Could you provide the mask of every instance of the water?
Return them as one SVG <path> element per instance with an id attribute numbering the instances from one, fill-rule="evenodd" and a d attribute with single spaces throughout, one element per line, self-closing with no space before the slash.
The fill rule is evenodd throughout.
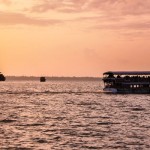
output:
<path id="1" fill-rule="evenodd" d="M 128 95 L 106 94 L 100 92 L 102 89 L 102 82 L 96 81 L 50 81 L 45 83 L 41 83 L 37 81 L 19 82 L 10 82 L 1 82 L 0 95 L 0 149 L 3 150 L 91 150 L 98 149 L 110 150 L 114 149 L 123 150 L 128 150 L 132 149 L 141 150 L 150 150 L 150 95 Z"/>

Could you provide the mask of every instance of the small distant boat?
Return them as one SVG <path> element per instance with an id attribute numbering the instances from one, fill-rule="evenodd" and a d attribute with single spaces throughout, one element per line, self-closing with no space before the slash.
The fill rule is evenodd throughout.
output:
<path id="1" fill-rule="evenodd" d="M 150 71 L 107 71 L 109 72 L 104 72 L 103 75 L 104 87 L 103 91 L 106 93 L 112 93 L 129 94 L 150 94 Z"/>
<path id="2" fill-rule="evenodd" d="M 0 81 L 5 81 L 6 79 L 4 75 L 0 72 Z"/>
<path id="3" fill-rule="evenodd" d="M 44 77 L 40 77 L 40 82 L 46 82 L 46 78 Z"/>

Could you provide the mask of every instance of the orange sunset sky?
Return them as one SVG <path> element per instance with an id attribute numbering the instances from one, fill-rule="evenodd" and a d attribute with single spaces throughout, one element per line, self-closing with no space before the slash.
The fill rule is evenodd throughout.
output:
<path id="1" fill-rule="evenodd" d="M 29 75 L 38 76 L 42 75 L 51 76 L 101 76 L 104 71 L 115 70 L 150 70 L 150 0 L 0 0 L 0 71 L 7 75 Z"/>

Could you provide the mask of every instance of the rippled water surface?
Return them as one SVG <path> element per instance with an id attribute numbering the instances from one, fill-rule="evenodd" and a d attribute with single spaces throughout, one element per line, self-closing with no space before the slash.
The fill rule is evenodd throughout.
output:
<path id="1" fill-rule="evenodd" d="M 133 149 L 140 150 L 150 150 L 150 95 L 129 95 L 105 94 L 101 92 L 102 88 L 102 81 L 50 81 L 45 83 L 33 82 L 30 81 L 26 82 L 7 82 L 0 82 L 0 149 L 13 150 L 80 150 L 99 149 L 112 150 L 110 149 L 127 150 Z"/>

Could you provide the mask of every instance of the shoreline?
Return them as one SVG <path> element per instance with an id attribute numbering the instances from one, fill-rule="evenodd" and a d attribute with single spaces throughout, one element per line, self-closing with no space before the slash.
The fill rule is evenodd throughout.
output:
<path id="1" fill-rule="evenodd" d="M 101 79 L 101 77 L 61 77 L 53 76 L 55 77 L 45 76 L 46 80 L 49 81 L 58 81 L 56 80 L 63 81 L 67 81 L 65 80 L 70 81 L 100 81 Z M 13 80 L 18 81 L 23 81 L 21 80 L 26 81 L 32 81 L 30 80 L 35 81 L 39 81 L 40 79 L 40 77 L 30 76 L 6 76 L 6 81 L 13 81 L 11 80 L 15 81 Z"/>

